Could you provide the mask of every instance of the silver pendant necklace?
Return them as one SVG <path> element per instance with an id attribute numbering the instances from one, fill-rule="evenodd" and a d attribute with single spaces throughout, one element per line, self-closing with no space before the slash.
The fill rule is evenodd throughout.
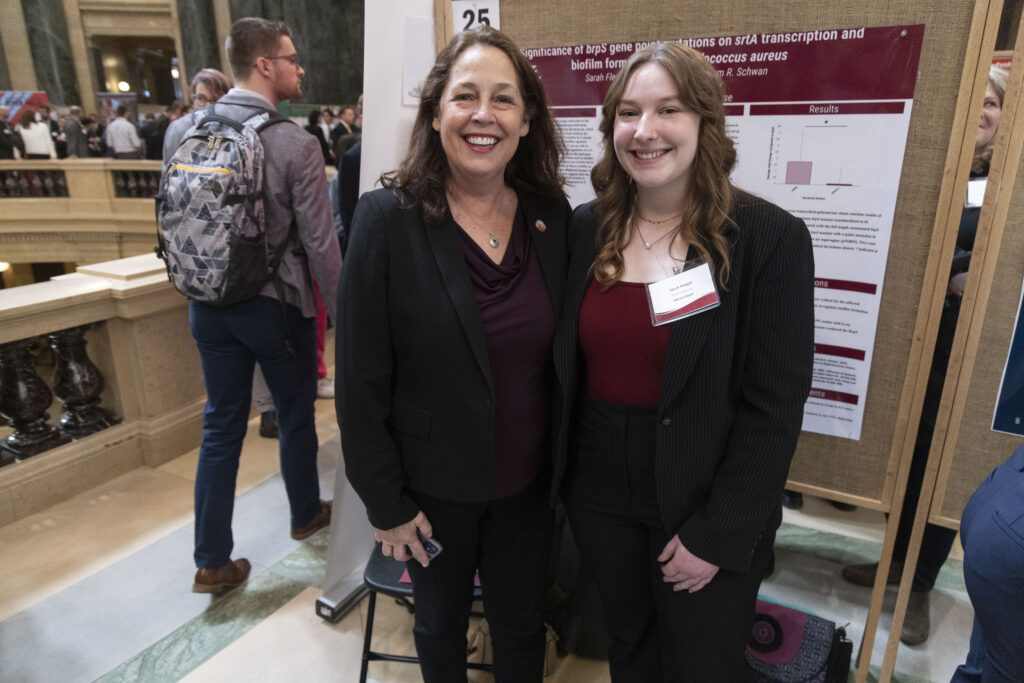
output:
<path id="1" fill-rule="evenodd" d="M 499 240 L 493 231 L 488 230 L 489 235 L 488 244 L 491 248 L 498 249 L 500 245 L 500 241 Z M 466 219 L 470 218 L 469 214 L 459 206 L 450 192 L 446 193 L 446 194 L 451 204 L 463 214 Z M 474 219 L 474 227 L 482 231 L 485 229 L 476 224 Z"/>

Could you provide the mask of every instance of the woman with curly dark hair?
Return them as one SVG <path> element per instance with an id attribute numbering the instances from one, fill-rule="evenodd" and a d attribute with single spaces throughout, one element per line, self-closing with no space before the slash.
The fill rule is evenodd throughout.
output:
<path id="1" fill-rule="evenodd" d="M 543 675 L 545 632 L 542 613 L 552 518 L 549 501 L 553 376 L 551 346 L 562 299 L 567 255 L 566 226 L 570 213 L 558 171 L 559 143 L 540 80 L 513 42 L 498 30 L 483 26 L 460 34 L 440 53 L 423 86 L 408 153 L 397 170 L 382 177 L 383 188 L 366 194 L 358 201 L 339 292 L 337 409 L 347 476 L 365 504 L 383 554 L 407 562 L 416 605 L 414 635 L 424 681 L 466 681 L 466 638 L 474 575 L 478 568 L 492 637 L 496 680 L 540 682 Z M 439 540 L 444 550 L 433 559 L 427 556 L 421 538 Z"/>
<path id="2" fill-rule="evenodd" d="M 769 567 L 774 536 L 781 519 L 780 498 L 801 425 L 803 404 L 809 392 L 813 357 L 813 260 L 810 236 L 803 223 L 781 209 L 735 188 L 728 179 L 737 155 L 725 131 L 722 84 L 712 67 L 698 51 L 676 43 L 657 43 L 632 56 L 610 86 L 602 110 L 603 156 L 591 173 L 598 200 L 576 210 L 569 230 L 574 239 L 562 322 L 555 343 L 555 359 L 563 394 L 555 482 L 560 487 L 583 564 L 597 583 L 610 638 L 609 659 L 613 681 L 745 681 L 753 675 L 743 656 L 760 582 Z"/>

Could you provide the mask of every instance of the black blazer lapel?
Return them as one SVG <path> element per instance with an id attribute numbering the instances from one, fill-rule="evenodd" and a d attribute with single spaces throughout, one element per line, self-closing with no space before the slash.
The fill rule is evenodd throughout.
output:
<path id="1" fill-rule="evenodd" d="M 466 334 L 475 358 L 489 386 L 494 391 L 482 320 L 462 248 L 456 231 L 459 229 L 450 215 L 441 226 L 425 226 L 425 230 L 431 250 L 440 270 L 445 288 L 455 308 Z"/>
<path id="2" fill-rule="evenodd" d="M 591 268 L 597 249 L 592 238 L 593 232 L 586 230 L 584 238 L 588 242 L 571 245 L 573 253 L 567 276 L 561 326 L 555 342 L 555 367 L 562 387 L 570 392 L 575 387 L 580 309 L 591 280 Z"/>
<path id="3" fill-rule="evenodd" d="M 709 330 L 719 308 L 715 308 L 672 323 L 670 333 L 659 401 L 659 415 L 670 402 L 679 394 L 693 370 L 696 361 L 707 339 Z M 688 248 L 687 261 L 694 259 L 700 256 L 692 245 Z"/>
<path id="4" fill-rule="evenodd" d="M 537 255 L 551 304 L 557 320 L 560 314 L 566 278 L 566 266 L 567 252 L 565 235 L 567 230 L 565 215 L 556 215 L 555 208 L 562 208 L 552 202 L 553 207 L 548 207 L 537 201 L 530 194 L 519 192 L 518 195 L 527 231 L 533 246 L 533 252 Z M 551 226 L 560 226 L 550 230 Z"/>

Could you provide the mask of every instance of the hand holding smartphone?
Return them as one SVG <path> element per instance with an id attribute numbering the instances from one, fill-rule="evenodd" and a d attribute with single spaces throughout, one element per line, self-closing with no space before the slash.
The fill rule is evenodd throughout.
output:
<path id="1" fill-rule="evenodd" d="M 443 547 L 439 541 L 435 538 L 427 538 L 423 536 L 421 532 L 417 528 L 417 535 L 428 557 L 428 560 L 432 560 L 438 556 L 442 551 Z"/>

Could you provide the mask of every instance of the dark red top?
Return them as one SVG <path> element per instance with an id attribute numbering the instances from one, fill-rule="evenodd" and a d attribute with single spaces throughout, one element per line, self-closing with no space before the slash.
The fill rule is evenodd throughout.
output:
<path id="1" fill-rule="evenodd" d="M 656 326 L 652 324 L 645 284 L 620 281 L 605 291 L 593 280 L 584 298 L 579 317 L 579 343 L 584 355 L 586 376 L 585 393 L 586 398 L 623 405 L 657 408 L 659 401 L 663 372 L 669 337 L 670 325 Z"/>
<path id="2" fill-rule="evenodd" d="M 518 210 L 508 245 L 500 265 L 494 263 L 467 233 L 460 230 L 461 242 L 481 313 L 494 391 L 495 432 L 494 437 L 494 485 L 491 491 L 481 491 L 481 500 L 492 500 L 520 493 L 539 474 L 550 457 L 551 400 L 554 377 L 551 347 L 556 325 L 554 310 L 522 215 Z"/>

